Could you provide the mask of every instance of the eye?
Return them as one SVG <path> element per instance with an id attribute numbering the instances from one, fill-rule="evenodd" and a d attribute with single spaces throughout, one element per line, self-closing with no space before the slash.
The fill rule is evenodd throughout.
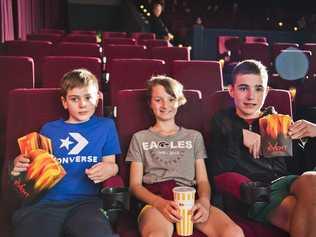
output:
<path id="1" fill-rule="evenodd" d="M 238 88 L 240 92 L 241 91 L 243 92 L 247 91 L 248 88 L 244 86 L 242 86 Z"/>
<path id="2" fill-rule="evenodd" d="M 169 102 L 175 102 L 176 100 L 176 98 L 172 97 L 170 97 L 169 100 Z"/>
<path id="3" fill-rule="evenodd" d="M 155 103 L 156 102 L 160 102 L 162 100 L 159 98 L 154 98 Z"/>
<path id="4" fill-rule="evenodd" d="M 262 87 L 257 87 L 256 90 L 258 92 L 263 92 L 264 90 L 264 88 Z"/>
<path id="5" fill-rule="evenodd" d="M 79 100 L 79 99 L 75 97 L 71 97 L 70 100 L 73 102 L 78 102 Z"/>
<path id="6" fill-rule="evenodd" d="M 88 95 L 90 96 L 85 96 L 86 101 L 87 100 L 91 100 L 92 98 L 92 96 Z"/>

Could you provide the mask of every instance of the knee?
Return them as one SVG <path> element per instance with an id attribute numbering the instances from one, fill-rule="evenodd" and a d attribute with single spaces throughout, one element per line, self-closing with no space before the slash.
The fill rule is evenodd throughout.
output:
<path id="1" fill-rule="evenodd" d="M 303 198 L 310 198 L 315 199 L 316 191 L 316 172 L 310 171 L 302 174 L 293 184 L 292 190 L 294 194 L 298 199 Z"/>
<path id="2" fill-rule="evenodd" d="M 141 230 L 140 228 L 141 236 L 152 237 L 171 237 L 173 233 L 173 229 L 161 227 L 162 228 L 151 228 L 153 227 L 149 224 L 150 225 L 145 224 L 147 225 L 142 226 Z"/>
<path id="3" fill-rule="evenodd" d="M 222 233 L 220 237 L 244 237 L 244 234 L 242 228 L 235 224 L 233 225 L 232 225 L 226 228 L 225 229 Z"/>

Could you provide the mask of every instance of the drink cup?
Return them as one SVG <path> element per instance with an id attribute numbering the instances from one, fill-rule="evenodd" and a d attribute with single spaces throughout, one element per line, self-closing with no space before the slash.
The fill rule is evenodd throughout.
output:
<path id="1" fill-rule="evenodd" d="M 190 187 L 180 186 L 181 187 L 177 187 L 173 188 L 174 201 L 178 204 L 180 211 L 181 219 L 180 221 L 176 223 L 176 230 L 178 235 L 183 236 L 189 236 L 193 234 L 193 224 L 191 219 L 192 215 L 191 210 L 194 205 L 195 198 L 195 194 L 196 190 L 194 188 Z"/>

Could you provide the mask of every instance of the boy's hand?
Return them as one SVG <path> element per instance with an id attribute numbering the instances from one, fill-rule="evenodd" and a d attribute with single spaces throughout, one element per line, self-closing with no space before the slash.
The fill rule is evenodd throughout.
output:
<path id="1" fill-rule="evenodd" d="M 99 183 L 113 176 L 117 173 L 117 169 L 118 169 L 116 164 L 112 162 L 108 162 L 102 161 L 104 162 L 100 162 L 94 165 L 90 168 L 85 170 L 85 172 L 90 179 L 95 183 Z"/>
<path id="2" fill-rule="evenodd" d="M 202 223 L 206 222 L 209 216 L 210 204 L 208 200 L 204 201 L 199 199 L 199 200 L 196 201 L 195 204 L 191 210 L 192 214 L 192 222 L 195 223 Z"/>
<path id="3" fill-rule="evenodd" d="M 25 155 L 21 154 L 15 158 L 14 161 L 14 167 L 12 171 L 11 170 L 11 175 L 16 176 L 20 175 L 21 172 L 25 172 L 28 168 L 30 164 L 30 159 Z"/>
<path id="4" fill-rule="evenodd" d="M 174 201 L 167 200 L 160 197 L 159 196 L 156 202 L 155 202 L 153 206 L 159 210 L 167 220 L 173 223 L 179 222 L 181 220 L 180 211 L 178 206 L 176 202 Z"/>
<path id="5" fill-rule="evenodd" d="M 299 120 L 297 121 L 289 127 L 289 133 L 288 131 L 289 136 L 293 139 L 298 139 L 306 137 L 316 137 L 316 124 L 310 122 L 305 120 Z"/>
<path id="6" fill-rule="evenodd" d="M 261 136 L 258 134 L 254 132 L 252 132 L 246 129 L 243 129 L 243 144 L 249 149 L 249 153 L 256 159 L 260 158 L 260 152 L 261 140 Z"/>

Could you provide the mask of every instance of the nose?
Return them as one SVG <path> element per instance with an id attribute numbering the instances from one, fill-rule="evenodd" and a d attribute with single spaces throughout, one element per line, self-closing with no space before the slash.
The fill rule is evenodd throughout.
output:
<path id="1" fill-rule="evenodd" d="M 248 91 L 247 95 L 247 99 L 249 99 L 250 100 L 255 98 L 255 89 L 250 88 Z"/>
<path id="2" fill-rule="evenodd" d="M 79 106 L 81 107 L 85 107 L 86 103 L 85 99 L 83 98 L 81 98 L 79 102 Z"/>

